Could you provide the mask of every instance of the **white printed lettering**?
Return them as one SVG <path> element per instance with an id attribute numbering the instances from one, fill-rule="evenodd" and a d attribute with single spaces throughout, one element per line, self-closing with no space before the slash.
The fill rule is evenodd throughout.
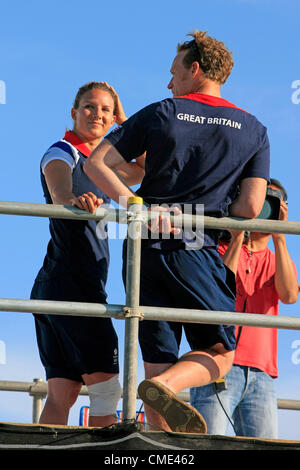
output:
<path id="1" fill-rule="evenodd" d="M 206 123 L 210 125 L 219 125 L 228 126 L 237 129 L 241 129 L 241 123 L 225 118 L 212 117 L 208 117 L 191 114 L 183 113 L 178 113 L 177 115 L 177 119 L 182 120 L 193 123 L 205 124 Z"/>

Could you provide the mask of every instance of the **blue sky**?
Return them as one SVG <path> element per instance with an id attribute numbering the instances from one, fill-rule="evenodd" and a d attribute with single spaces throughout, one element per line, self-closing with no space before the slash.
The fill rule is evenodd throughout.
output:
<path id="1" fill-rule="evenodd" d="M 90 1 L 86 3 L 77 0 L 42 2 L 27 0 L 6 2 L 0 6 L 0 153 L 2 164 L 0 176 L 0 199 L 6 201 L 44 202 L 39 177 L 40 158 L 49 145 L 62 136 L 66 128 L 72 126 L 70 112 L 75 94 L 81 85 L 90 80 L 104 80 L 112 84 L 119 93 L 128 116 L 149 103 L 170 96 L 167 84 L 170 78 L 169 72 L 177 43 L 187 39 L 187 33 L 195 29 L 203 30 L 223 41 L 234 53 L 235 66 L 227 84 L 223 87 L 222 96 L 258 117 L 268 129 L 271 146 L 271 173 L 287 187 L 289 198 L 289 220 L 299 221 L 299 131 L 300 113 L 299 24 L 300 5 L 298 0 L 157 0 L 146 2 L 133 0 L 108 2 Z M 1 238 L 0 251 L 0 297 L 29 298 L 32 283 L 42 262 L 49 237 L 47 219 L 0 215 Z M 28 314 L 0 312 L 0 380 L 30 381 L 36 377 L 45 378 L 37 350 L 32 316 Z M 278 397 L 299 400 L 300 370 L 300 331 L 281 330 L 279 334 L 279 379 L 275 380 Z M 32 398 L 25 394 L 0 392 L 0 421 L 30 422 Z M 124 303 L 124 292 L 121 280 L 121 241 L 111 240 L 111 265 L 108 285 L 109 303 Z M 279 438 L 300 440 L 299 412 L 279 411 Z M 300 267 L 299 242 L 297 236 L 288 236 L 288 248 L 299 271 Z M 71 413 L 70 424 L 78 425 L 79 407 L 87 402 L 86 398 L 81 398 Z M 299 305 L 285 306 L 280 304 L 280 315 L 299 315 Z M 115 323 L 119 335 L 122 359 L 124 324 L 119 319 Z M 139 379 L 143 377 L 140 357 Z"/>

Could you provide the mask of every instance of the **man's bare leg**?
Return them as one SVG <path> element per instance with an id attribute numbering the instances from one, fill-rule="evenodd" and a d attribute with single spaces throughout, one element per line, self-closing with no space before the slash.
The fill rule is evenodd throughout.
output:
<path id="1" fill-rule="evenodd" d="M 48 393 L 44 408 L 41 414 L 39 422 L 41 424 L 46 424 L 67 425 L 70 409 L 76 401 L 82 385 L 83 383 L 63 378 L 52 378 L 48 380 Z"/>
<path id="2" fill-rule="evenodd" d="M 218 343 L 209 349 L 198 351 L 191 351 L 180 358 L 178 362 L 168 367 L 168 364 L 155 364 L 147 365 L 148 375 L 152 375 L 152 379 L 166 386 L 172 392 L 176 394 L 180 391 L 188 388 L 200 386 L 213 382 L 224 376 L 230 369 L 232 365 L 234 356 L 234 351 L 227 351 L 222 344 Z M 148 418 L 150 423 L 164 430 L 169 431 L 170 429 L 162 417 L 156 412 L 147 406 Z"/>
<path id="3" fill-rule="evenodd" d="M 162 416 L 153 409 L 144 403 L 144 407 L 146 416 L 146 420 L 148 425 L 151 430 L 160 430 L 162 429 L 167 431 L 171 431 L 171 430 Z M 170 363 L 161 363 L 159 364 L 144 362 L 145 374 L 145 379 L 150 379 L 161 374 L 166 370 L 170 368 L 174 364 Z"/>

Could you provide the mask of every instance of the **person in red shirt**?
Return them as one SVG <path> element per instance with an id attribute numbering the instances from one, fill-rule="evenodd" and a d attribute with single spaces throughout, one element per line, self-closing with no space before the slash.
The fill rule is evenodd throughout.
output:
<path id="1" fill-rule="evenodd" d="M 236 350 L 233 368 L 226 375 L 224 384 L 210 384 L 206 386 L 191 389 L 191 403 L 203 416 L 207 424 L 207 431 L 211 434 L 226 434 L 228 424 L 231 423 L 237 435 L 252 437 L 277 438 L 277 404 L 273 379 L 278 377 L 277 356 L 277 342 L 278 330 L 274 328 L 236 326 Z M 291 304 L 297 301 L 299 289 L 296 268 L 289 255 L 284 234 L 250 233 L 246 237 L 244 232 L 232 231 L 230 242 L 220 242 L 219 251 L 224 263 L 236 274 L 236 311 L 269 315 L 278 315 L 279 307 L 279 300 L 286 304 Z M 280 207 L 280 220 L 288 221 L 287 193 L 278 180 L 271 180 L 269 187 L 280 191 L 282 195 Z M 271 236 L 275 250 L 274 254 L 267 246 Z M 222 390 L 217 388 L 225 384 L 226 389 Z"/>

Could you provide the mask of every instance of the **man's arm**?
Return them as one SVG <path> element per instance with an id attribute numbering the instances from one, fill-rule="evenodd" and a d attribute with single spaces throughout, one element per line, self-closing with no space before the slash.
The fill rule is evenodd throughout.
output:
<path id="1" fill-rule="evenodd" d="M 288 251 L 284 234 L 276 233 L 272 234 L 275 251 L 275 261 L 276 265 L 275 278 L 275 287 L 281 301 L 286 304 L 291 304 L 297 302 L 299 289 L 296 272 Z M 285 202 L 281 200 L 280 220 L 284 221 L 288 220 L 288 209 Z"/>
<path id="2" fill-rule="evenodd" d="M 267 183 L 266 179 L 260 178 L 256 178 L 252 177 L 241 180 L 240 187 L 240 192 L 238 198 L 233 202 L 229 208 L 230 215 L 234 217 L 249 218 L 253 218 L 257 217 L 260 213 L 264 203 L 266 195 Z"/>
<path id="3" fill-rule="evenodd" d="M 225 265 L 236 275 L 238 267 L 238 265 L 241 249 L 243 243 L 244 237 L 244 231 L 230 231 L 231 235 L 231 238 L 228 246 L 222 258 Z"/>
<path id="4" fill-rule="evenodd" d="M 125 181 L 118 172 L 117 169 L 121 165 L 128 164 L 116 149 L 109 141 L 104 139 L 99 145 L 91 154 L 84 164 L 84 171 L 87 175 L 106 195 L 119 204 L 122 203 L 127 209 L 127 202 L 128 198 L 135 195 L 135 194 L 129 187 Z M 122 197 L 122 201 L 120 201 L 120 197 Z"/>
<path id="5" fill-rule="evenodd" d="M 145 173 L 145 155 L 141 155 L 143 156 L 138 157 L 135 162 L 131 162 L 129 163 L 125 162 L 120 165 L 118 165 L 115 169 L 123 180 L 130 186 L 135 185 L 141 183 Z"/>

